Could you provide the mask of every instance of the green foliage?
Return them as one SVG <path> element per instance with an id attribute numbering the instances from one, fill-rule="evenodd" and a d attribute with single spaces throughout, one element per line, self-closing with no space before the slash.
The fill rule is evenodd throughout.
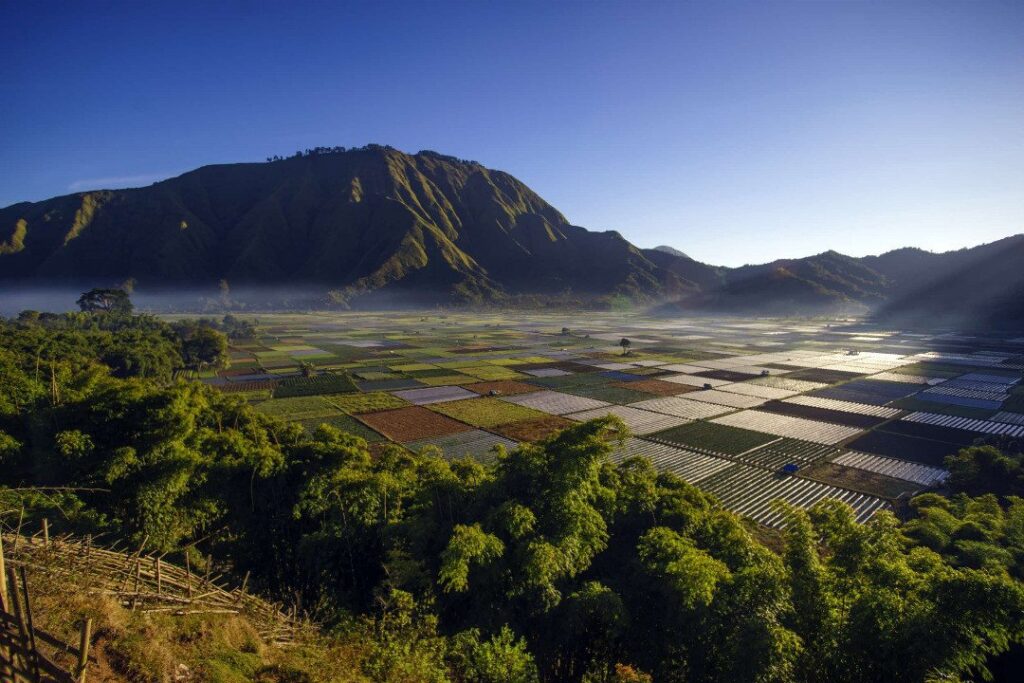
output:
<path id="1" fill-rule="evenodd" d="M 1024 496 L 1024 453 L 1021 449 L 1021 443 L 1017 441 L 1004 443 L 1002 450 L 992 445 L 974 446 L 962 449 L 958 454 L 946 458 L 946 466 L 950 472 L 948 486 L 954 491 L 975 495 L 990 493 L 1002 496 Z"/>
<path id="2" fill-rule="evenodd" d="M 95 288 L 82 294 L 76 302 L 82 312 L 90 313 L 101 312 L 119 315 L 131 315 L 133 308 L 128 292 L 121 289 L 109 289 Z"/>
<path id="3" fill-rule="evenodd" d="M 271 400 L 256 408 L 198 383 L 172 382 L 157 362 L 129 373 L 104 361 L 105 350 L 139 337 L 172 360 L 182 338 L 158 321 L 97 313 L 35 317 L 0 323 L 0 510 L 24 510 L 31 529 L 45 515 L 55 530 L 105 531 L 151 551 L 211 557 L 220 571 L 251 575 L 251 586 L 277 599 L 295 600 L 338 634 L 357 633 L 366 650 L 357 667 L 369 680 L 554 681 L 919 681 L 984 676 L 989 659 L 1024 640 L 1024 501 L 1004 487 L 994 495 L 918 496 L 906 524 L 884 511 L 862 526 L 847 505 L 828 500 L 807 511 L 781 507 L 787 524 L 780 553 L 765 547 L 706 494 L 638 458 L 613 466 L 607 455 L 626 427 L 614 416 L 572 425 L 546 440 L 501 453 L 493 464 L 444 459 L 435 448 L 415 454 L 393 445 L 369 449 L 366 440 L 326 424 L 307 431 L 274 415 L 302 413 L 308 423 L 395 402 L 389 395 L 305 396 Z M 977 447 L 958 454 L 954 483 L 978 494 L 1013 474 L 1017 456 Z M 209 676 L 270 676 L 257 659 L 222 653 L 210 662 Z M 672 433 L 680 439 L 732 450 L 746 444 L 745 430 L 702 432 L 688 425 Z"/>

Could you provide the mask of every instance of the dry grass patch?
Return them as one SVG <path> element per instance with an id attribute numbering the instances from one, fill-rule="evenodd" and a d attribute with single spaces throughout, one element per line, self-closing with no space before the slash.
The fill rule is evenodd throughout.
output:
<path id="1" fill-rule="evenodd" d="M 541 418 L 513 423 L 494 428 L 493 431 L 516 441 L 525 442 L 531 442 L 543 440 L 554 433 L 571 426 L 575 423 L 567 419 L 556 416 L 547 416 Z"/>

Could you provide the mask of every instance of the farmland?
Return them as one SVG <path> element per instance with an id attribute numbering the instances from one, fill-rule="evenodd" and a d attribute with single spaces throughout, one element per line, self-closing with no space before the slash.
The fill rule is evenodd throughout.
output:
<path id="1" fill-rule="evenodd" d="M 412 451 L 435 446 L 447 457 L 493 460 L 496 447 L 540 440 L 573 423 L 612 414 L 623 420 L 632 435 L 612 452 L 614 462 L 639 456 L 717 495 L 724 506 L 769 526 L 781 523 L 769 504 L 776 497 L 806 507 L 827 496 L 851 502 L 861 520 L 893 504 L 900 493 L 944 485 L 943 457 L 979 440 L 1024 435 L 1024 340 L 993 337 L 955 337 L 874 329 L 865 323 L 734 319 L 661 320 L 630 314 L 593 314 L 580 329 L 555 314 L 348 314 L 261 314 L 254 338 L 233 340 L 231 368 L 205 373 L 202 381 L 249 401 L 265 415 L 297 422 L 311 432 L 324 423 L 376 443 L 391 443 Z M 618 343 L 623 337 L 631 340 L 628 355 Z"/>

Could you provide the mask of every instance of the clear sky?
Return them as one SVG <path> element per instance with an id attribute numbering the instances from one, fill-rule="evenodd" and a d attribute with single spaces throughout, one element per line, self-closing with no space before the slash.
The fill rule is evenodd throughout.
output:
<path id="1" fill-rule="evenodd" d="M 580 226 L 617 230 L 639 246 L 672 245 L 703 261 L 732 265 L 835 249 L 858 256 L 907 245 L 945 251 L 1024 231 L 1024 2 L 857 0 L 646 2 L 300 2 L 62 2 L 0 0 L 0 206 L 88 189 L 141 185 L 209 163 L 257 160 L 307 147 L 385 143 L 410 152 L 430 148 L 514 173 Z"/>

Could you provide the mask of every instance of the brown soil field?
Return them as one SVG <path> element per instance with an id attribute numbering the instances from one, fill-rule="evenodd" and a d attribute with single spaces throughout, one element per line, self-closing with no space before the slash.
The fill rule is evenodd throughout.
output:
<path id="1" fill-rule="evenodd" d="M 394 441 L 406 442 L 436 437 L 470 430 L 474 428 L 420 406 L 411 406 L 405 408 L 355 415 L 359 420 Z"/>

